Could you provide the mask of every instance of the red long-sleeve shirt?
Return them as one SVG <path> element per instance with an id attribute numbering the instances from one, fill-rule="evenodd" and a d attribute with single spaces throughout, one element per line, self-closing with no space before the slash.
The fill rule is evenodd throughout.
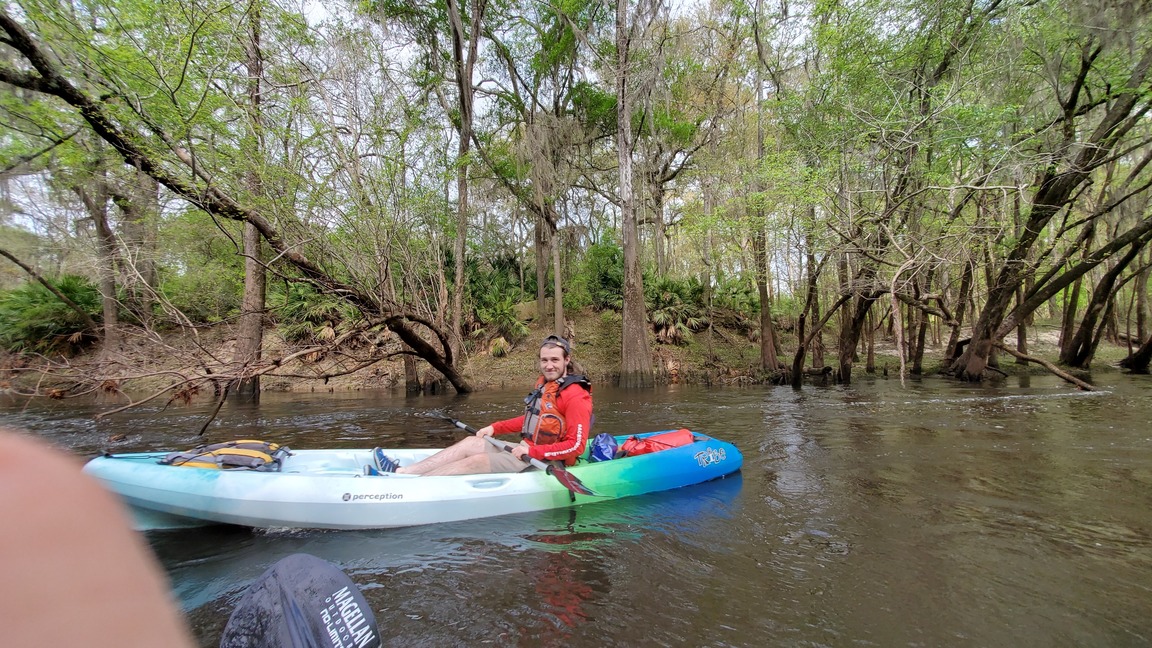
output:
<path id="1" fill-rule="evenodd" d="M 533 458 L 544 461 L 558 460 L 570 464 L 584 451 L 589 438 L 592 413 L 592 399 L 589 391 L 578 385 L 573 385 L 559 392 L 556 402 L 557 413 L 565 420 L 563 436 L 557 443 L 538 445 L 528 439 L 529 455 Z M 519 433 L 523 427 L 525 415 L 492 423 L 495 434 L 504 434 Z"/>

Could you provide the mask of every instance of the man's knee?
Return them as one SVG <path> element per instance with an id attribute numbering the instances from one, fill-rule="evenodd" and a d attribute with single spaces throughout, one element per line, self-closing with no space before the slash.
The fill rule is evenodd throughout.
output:
<path id="1" fill-rule="evenodd" d="M 477 454 L 485 452 L 488 444 L 482 437 L 474 436 L 470 436 L 465 439 L 464 442 L 469 451 L 469 454 Z"/>
<path id="2" fill-rule="evenodd" d="M 467 464 L 468 468 L 467 472 L 482 473 L 491 472 L 491 463 L 487 454 L 483 453 L 471 456 L 464 460 Z"/>
<path id="3" fill-rule="evenodd" d="M 486 473 L 491 472 L 491 464 L 489 457 L 486 453 L 469 455 L 430 470 L 425 474 L 429 476 L 449 476 L 456 475 Z"/>

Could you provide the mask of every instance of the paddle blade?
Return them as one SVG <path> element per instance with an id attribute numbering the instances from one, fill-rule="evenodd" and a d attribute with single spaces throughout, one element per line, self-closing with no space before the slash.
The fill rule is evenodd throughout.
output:
<path id="1" fill-rule="evenodd" d="M 230 617 L 221 637 L 220 648 L 379 648 L 381 644 L 378 627 L 370 607 L 353 581 L 336 566 L 310 554 L 294 554 L 280 560 L 252 583 Z"/>
<path id="2" fill-rule="evenodd" d="M 572 493 L 595 496 L 597 494 L 582 483 L 578 478 L 562 468 L 557 466 L 550 469 L 551 474 Z"/>

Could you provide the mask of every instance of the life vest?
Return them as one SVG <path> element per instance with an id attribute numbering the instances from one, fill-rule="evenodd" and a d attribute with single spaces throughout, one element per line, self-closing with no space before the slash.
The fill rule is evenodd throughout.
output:
<path id="1" fill-rule="evenodd" d="M 564 437 L 565 421 L 558 411 L 557 404 L 560 393 L 569 386 L 578 385 L 590 392 L 591 384 L 585 376 L 569 374 L 557 381 L 544 382 L 543 377 L 539 378 L 535 390 L 525 398 L 526 411 L 521 436 L 537 445 L 547 445 L 560 442 Z"/>
<path id="2" fill-rule="evenodd" d="M 213 469 L 236 469 L 275 472 L 280 470 L 283 460 L 291 454 L 288 447 L 269 442 L 257 440 L 237 440 L 222 443 L 200 446 L 188 451 L 170 453 L 157 463 L 166 465 Z"/>

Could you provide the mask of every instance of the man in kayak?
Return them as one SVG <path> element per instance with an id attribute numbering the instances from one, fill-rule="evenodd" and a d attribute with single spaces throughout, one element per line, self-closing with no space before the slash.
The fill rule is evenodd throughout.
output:
<path id="1" fill-rule="evenodd" d="M 496 422 L 478 430 L 475 434 L 415 464 L 399 467 L 394 460 L 377 453 L 381 471 L 421 475 L 451 475 L 485 473 L 520 472 L 529 467 L 527 456 L 545 462 L 557 461 L 571 466 L 584 450 L 589 437 L 592 415 L 591 385 L 572 362 L 569 341 L 551 334 L 542 342 L 539 352 L 540 376 L 533 392 L 525 399 L 526 409 L 524 415 Z M 482 438 L 496 434 L 509 434 L 519 432 L 523 440 L 509 452 L 502 451 Z"/>

